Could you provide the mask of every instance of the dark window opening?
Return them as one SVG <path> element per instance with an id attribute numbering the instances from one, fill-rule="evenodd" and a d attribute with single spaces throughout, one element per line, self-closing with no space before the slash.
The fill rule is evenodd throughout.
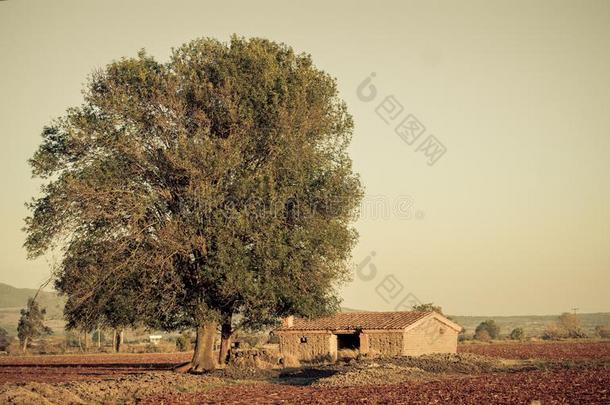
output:
<path id="1" fill-rule="evenodd" d="M 300 338 L 300 343 L 307 343 L 307 337 L 304 336 Z"/>
<path id="2" fill-rule="evenodd" d="M 337 347 L 339 350 L 344 349 L 358 350 L 360 345 L 360 340 L 358 334 L 354 333 L 355 334 L 337 334 Z"/>

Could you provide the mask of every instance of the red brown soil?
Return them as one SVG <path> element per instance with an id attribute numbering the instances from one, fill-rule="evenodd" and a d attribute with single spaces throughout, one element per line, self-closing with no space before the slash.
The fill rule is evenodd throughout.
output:
<path id="1" fill-rule="evenodd" d="M 129 375 L 146 373 L 152 371 L 171 370 L 175 365 L 189 360 L 192 355 L 188 353 L 157 353 L 153 354 L 101 354 L 79 355 L 48 355 L 26 356 L 12 356 L 0 357 L 0 384 L 19 382 L 58 382 L 82 380 L 93 380 L 113 378 L 123 375 Z"/>
<path id="2" fill-rule="evenodd" d="M 509 359 L 535 359 L 558 360 L 568 360 L 601 359 L 610 360 L 610 341 L 602 342 L 535 342 L 513 343 L 471 344 L 458 345 L 458 352 L 463 353 L 471 353 L 488 356 Z"/>
<path id="3" fill-rule="evenodd" d="M 244 386 L 219 388 L 204 393 L 186 394 L 171 394 L 147 398 L 139 403 L 145 404 L 195 404 L 208 403 L 241 404 L 264 403 L 302 404 L 317 403 L 332 404 L 355 403 L 468 404 L 495 403 L 510 404 L 528 404 L 533 400 L 539 400 L 544 404 L 603 404 L 610 403 L 610 370 L 605 369 L 597 370 L 570 370 L 534 371 L 515 373 L 494 373 L 477 376 L 419 383 L 415 382 L 396 385 L 375 385 L 327 388 L 300 387 L 270 384 L 248 385 Z"/>
<path id="4" fill-rule="evenodd" d="M 545 359 L 557 364 L 562 360 L 574 360 L 592 366 L 575 368 L 557 367 L 548 369 L 513 372 L 494 372 L 469 375 L 464 374 L 450 378 L 406 382 L 392 385 L 361 385 L 330 388 L 271 383 L 229 385 L 197 393 L 181 393 L 176 389 L 156 393 L 146 390 L 151 396 L 140 401 L 150 404 L 197 403 L 396 403 L 450 403 L 454 404 L 507 403 L 529 403 L 533 400 L 540 400 L 543 404 L 566 403 L 589 404 L 610 403 L 610 368 L 607 363 L 598 360 L 610 360 L 610 342 L 584 342 L 528 343 L 499 343 L 475 345 L 460 345 L 458 351 L 512 359 Z M 172 376 L 171 367 L 190 359 L 191 353 L 174 353 L 170 354 L 103 354 L 48 356 L 0 357 L 0 383 L 42 382 L 51 383 L 80 380 L 116 380 L 127 375 L 142 375 L 134 380 L 150 378 L 153 374 Z M 191 378 L 204 378 L 199 375 Z"/>

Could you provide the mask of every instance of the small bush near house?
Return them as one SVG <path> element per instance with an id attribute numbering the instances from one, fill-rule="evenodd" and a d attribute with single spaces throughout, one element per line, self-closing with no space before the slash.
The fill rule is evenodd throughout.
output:
<path id="1" fill-rule="evenodd" d="M 510 334 L 510 339 L 513 340 L 522 340 L 525 338 L 525 334 L 523 329 L 519 327 L 514 329 L 513 329 Z"/>

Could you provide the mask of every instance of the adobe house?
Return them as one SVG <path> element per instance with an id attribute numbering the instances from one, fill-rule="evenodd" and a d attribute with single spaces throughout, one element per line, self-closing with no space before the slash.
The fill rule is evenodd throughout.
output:
<path id="1" fill-rule="evenodd" d="M 279 337 L 279 346 L 281 354 L 289 354 L 302 361 L 314 361 L 326 359 L 336 360 L 338 350 L 345 349 L 359 350 L 361 354 L 373 353 L 389 356 L 403 355 L 408 356 L 415 356 L 432 353 L 456 353 L 458 333 L 462 330 L 461 326 L 435 312 L 346 312 L 315 319 L 295 319 L 291 317 L 285 318 L 282 327 L 273 332 Z"/>

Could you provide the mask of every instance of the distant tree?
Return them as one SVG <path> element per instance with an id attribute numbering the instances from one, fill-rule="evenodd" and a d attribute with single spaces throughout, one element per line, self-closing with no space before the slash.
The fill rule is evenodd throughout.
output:
<path id="1" fill-rule="evenodd" d="M 487 320 L 480 323 L 475 330 L 475 339 L 478 339 L 476 335 L 482 332 L 485 330 L 491 339 L 496 339 L 499 337 L 500 329 L 498 325 L 496 324 L 494 320 Z"/>
<path id="2" fill-rule="evenodd" d="M 195 40 L 174 50 L 167 63 L 161 63 L 142 52 L 135 58 L 119 60 L 94 73 L 84 89 L 84 103 L 43 129 L 42 143 L 30 161 L 34 175 L 45 181 L 41 196 L 29 204 L 31 216 L 26 219 L 26 248 L 33 259 L 61 245 L 63 254 L 58 270 L 61 289 L 71 302 L 67 311 L 92 314 L 87 322 L 111 322 L 105 314 L 109 302 L 127 295 L 128 306 L 145 325 L 168 330 L 194 328 L 198 336 L 190 368 L 196 371 L 214 368 L 213 342 L 220 325 L 221 339 L 220 362 L 225 362 L 234 328 L 262 328 L 287 315 L 310 317 L 335 312 L 339 307 L 338 285 L 349 278 L 351 250 L 358 237 L 353 225 L 363 192 L 347 152 L 354 123 L 338 93 L 337 81 L 314 65 L 310 55 L 296 54 L 290 47 L 266 40 L 233 37 L 229 44 L 210 39 Z"/>
<path id="3" fill-rule="evenodd" d="M 489 342 L 491 339 L 491 337 L 487 329 L 482 329 L 475 332 L 474 339 L 485 342 Z"/>
<path id="4" fill-rule="evenodd" d="M 558 317 L 556 321 L 548 324 L 541 337 L 546 340 L 553 340 L 570 338 L 574 339 L 587 337 L 587 335 L 582 328 L 580 320 L 576 314 L 564 313 Z"/>
<path id="5" fill-rule="evenodd" d="M 610 326 L 608 325 L 599 325 L 595 327 L 595 333 L 598 337 L 603 338 L 610 338 Z"/>
<path id="6" fill-rule="evenodd" d="M 434 303 L 423 303 L 425 304 L 421 304 L 413 305 L 412 308 L 413 311 L 426 312 L 434 311 L 442 315 L 444 315 L 440 306 L 434 305 Z"/>
<path id="7" fill-rule="evenodd" d="M 10 343 L 10 338 L 7 331 L 4 328 L 0 327 L 0 351 L 5 351 L 8 347 Z"/>
<path id="8" fill-rule="evenodd" d="M 30 298 L 29 297 L 26 308 L 21 310 L 21 316 L 19 321 L 17 330 L 18 332 L 18 337 L 22 347 L 23 352 L 27 351 L 28 344 L 33 339 L 52 334 L 52 330 L 48 327 L 44 325 L 44 319 L 46 312 L 45 308 L 41 309 L 38 304 L 34 299 Z"/>
<path id="9" fill-rule="evenodd" d="M 510 334 L 510 339 L 513 340 L 522 340 L 525 338 L 525 334 L 523 329 L 519 327 L 513 329 Z"/>
<path id="10" fill-rule="evenodd" d="M 563 313 L 558 319 L 558 325 L 565 333 L 568 338 L 583 338 L 587 337 L 586 333 L 582 329 L 580 318 L 576 314 L 568 313 Z"/>

